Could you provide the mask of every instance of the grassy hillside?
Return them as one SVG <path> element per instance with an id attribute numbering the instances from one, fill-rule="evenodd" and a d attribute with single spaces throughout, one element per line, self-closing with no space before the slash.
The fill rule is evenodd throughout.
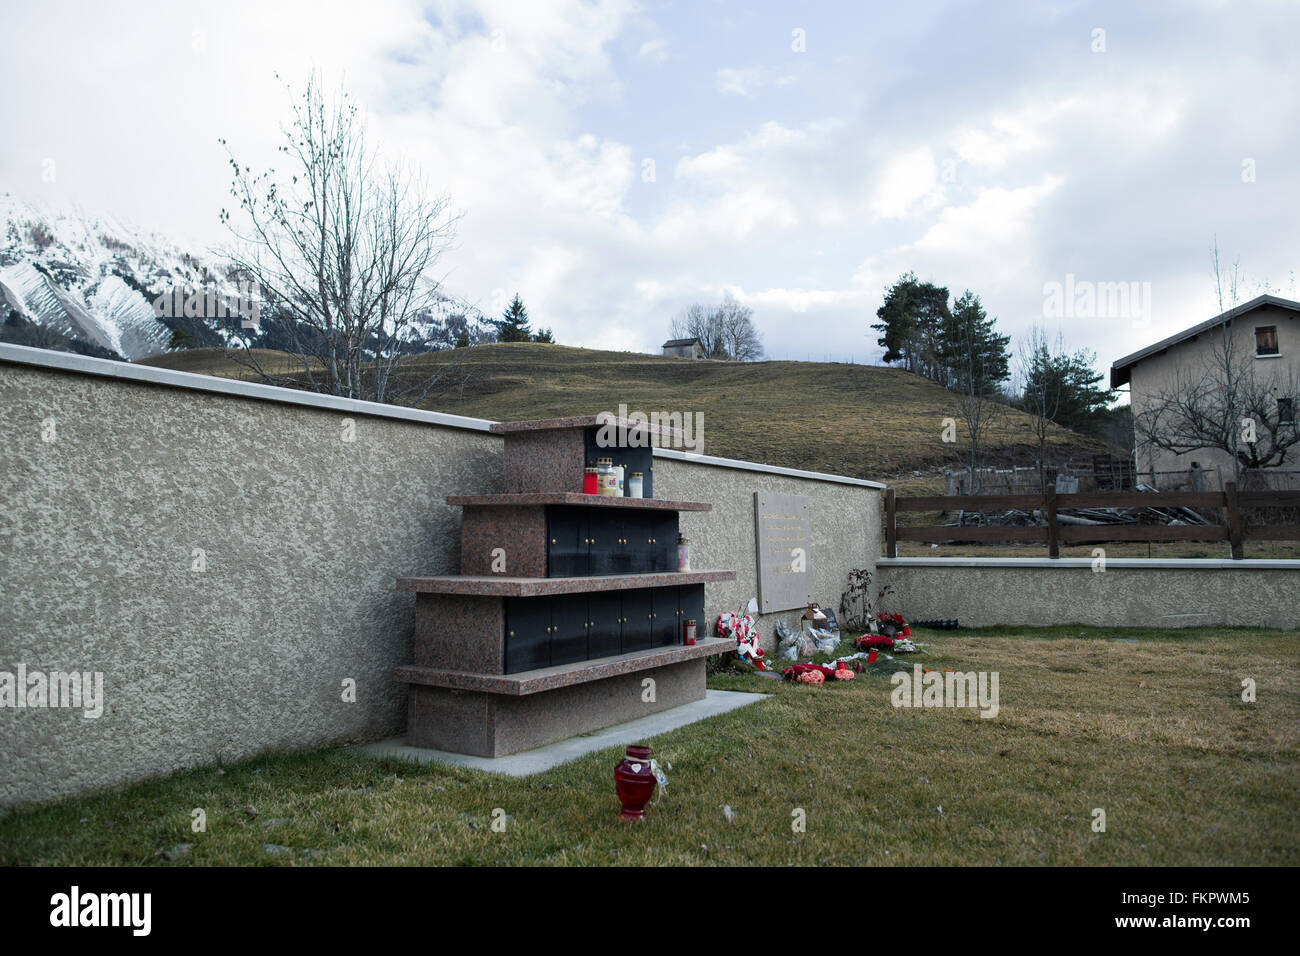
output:
<path id="1" fill-rule="evenodd" d="M 289 353 L 272 350 L 254 349 L 245 357 L 244 351 L 233 351 L 216 348 L 195 348 L 160 354 L 140 359 L 136 364 L 152 366 L 185 372 L 256 381 L 260 376 L 249 365 L 251 360 L 271 374 L 291 374 L 302 369 L 302 361 Z"/>
<path id="2" fill-rule="evenodd" d="M 917 471 L 933 473 L 956 462 L 954 446 L 941 441 L 942 419 L 957 412 L 952 394 L 929 381 L 897 369 L 858 365 L 778 361 L 743 364 L 670 358 L 527 343 L 487 345 L 462 353 L 437 353 L 417 359 L 419 365 L 445 363 L 460 357 L 469 376 L 463 387 L 442 393 L 423 404 L 428 409 L 499 420 L 520 420 L 614 411 L 624 402 L 630 410 L 703 413 L 705 451 L 710 454 L 873 479 L 895 478 Z M 153 357 L 147 364 L 193 372 L 247 378 L 250 373 L 218 350 L 192 350 Z M 1012 410 L 1005 427 L 995 434 L 999 463 L 1028 464 L 1033 438 L 1027 417 Z M 1079 458 L 1113 448 L 1062 429 L 1051 435 L 1057 458 Z"/>

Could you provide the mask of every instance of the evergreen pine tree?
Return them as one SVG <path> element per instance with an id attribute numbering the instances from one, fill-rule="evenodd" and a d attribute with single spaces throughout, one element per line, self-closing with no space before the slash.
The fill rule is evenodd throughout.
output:
<path id="1" fill-rule="evenodd" d="M 1071 354 L 1061 352 L 1053 353 L 1044 343 L 1034 350 L 1027 365 L 1022 403 L 1028 407 L 1044 409 L 1047 416 L 1058 425 L 1077 431 L 1090 432 L 1106 418 L 1105 412 L 1114 395 L 1114 391 L 1099 386 L 1105 376 L 1094 369 L 1095 353 L 1085 349 Z"/>
<path id="2" fill-rule="evenodd" d="M 498 329 L 498 342 L 525 342 L 532 341 L 532 332 L 528 319 L 527 311 L 520 297 L 517 292 L 512 301 L 503 314 L 503 318 L 495 323 Z"/>
<path id="3" fill-rule="evenodd" d="M 552 344 L 555 342 L 552 331 L 549 327 L 538 331 L 532 338 L 533 342 Z"/>
<path id="4" fill-rule="evenodd" d="M 905 274 L 886 292 L 884 304 L 876 313 L 881 321 L 870 327 L 883 333 L 877 343 L 885 349 L 883 360 L 887 363 L 898 363 L 907 370 L 936 381 L 943 381 L 942 367 L 938 354 L 938 342 L 942 327 L 950 319 L 947 288 L 919 281 L 911 272 Z"/>
<path id="5" fill-rule="evenodd" d="M 178 323 L 172 330 L 172 334 L 169 343 L 169 348 L 174 349 L 187 349 L 193 347 L 193 337 L 189 328 L 184 323 Z"/>
<path id="6" fill-rule="evenodd" d="M 950 312 L 939 329 L 937 351 L 942 373 L 939 380 L 944 385 L 959 392 L 986 395 L 993 393 L 1009 376 L 1008 336 L 999 335 L 995 327 L 996 319 L 987 315 L 977 295 L 967 289 L 954 303 Z"/>

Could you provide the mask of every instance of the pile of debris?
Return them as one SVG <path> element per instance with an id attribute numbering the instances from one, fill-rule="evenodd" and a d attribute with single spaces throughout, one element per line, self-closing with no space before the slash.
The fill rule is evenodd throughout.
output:
<path id="1" fill-rule="evenodd" d="M 1062 510 L 1057 512 L 1057 521 L 1061 524 L 1098 526 L 1107 525 L 1163 525 L 1176 526 L 1211 525 L 1217 523 L 1192 509 L 1183 507 L 1137 507 L 1131 508 L 1096 507 Z M 973 527 L 984 526 L 1027 527 L 1044 526 L 1047 522 L 1046 510 L 1025 510 L 1012 508 L 999 511 L 956 511 L 954 521 L 947 522 L 946 527 Z M 1144 492 L 1157 492 L 1151 485 L 1139 484 L 1136 490 Z"/>

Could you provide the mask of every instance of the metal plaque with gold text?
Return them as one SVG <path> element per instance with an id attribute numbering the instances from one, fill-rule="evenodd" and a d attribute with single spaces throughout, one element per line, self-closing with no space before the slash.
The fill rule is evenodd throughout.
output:
<path id="1" fill-rule="evenodd" d="M 811 508 L 808 497 L 759 492 L 754 492 L 759 604 L 761 613 L 804 607 L 812 600 L 812 553 Z"/>

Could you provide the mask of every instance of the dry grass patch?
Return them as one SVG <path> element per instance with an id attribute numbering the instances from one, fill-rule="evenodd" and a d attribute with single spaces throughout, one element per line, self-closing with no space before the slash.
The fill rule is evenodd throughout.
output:
<path id="1" fill-rule="evenodd" d="M 899 369 L 838 363 L 696 361 L 627 352 L 612 352 L 533 343 L 508 343 L 435 353 L 413 359 L 401 374 L 419 378 L 438 366 L 459 361 L 469 380 L 428 400 L 424 407 L 443 412 L 508 421 L 615 411 L 622 402 L 632 410 L 704 413 L 706 453 L 784 466 L 880 480 L 882 476 L 938 467 L 954 460 L 954 446 L 942 442 L 943 418 L 956 414 L 955 396 L 936 384 Z M 190 350 L 152 357 L 148 364 L 230 377 L 245 377 L 247 372 L 219 350 Z M 1014 410 L 992 440 L 1001 458 L 1027 464 L 1033 439 L 1028 417 Z M 1064 429 L 1053 429 L 1050 439 L 1054 455 L 1062 460 L 1114 449 Z"/>
<path id="2" fill-rule="evenodd" d="M 1053 628 L 919 634 L 932 645 L 924 664 L 932 668 L 999 672 L 1000 714 L 992 720 L 970 710 L 893 708 L 887 677 L 862 675 L 856 681 L 817 688 L 771 682 L 747 675 L 717 675 L 714 687 L 772 693 L 767 701 L 652 739 L 657 758 L 671 762 L 670 788 L 640 828 L 618 823 L 611 773 L 619 751 L 603 751 L 523 781 L 464 769 L 365 759 L 340 751 L 268 756 L 225 768 L 208 767 L 115 791 L 12 812 L 0 820 L 0 864 L 522 864 L 531 865 L 644 864 L 1187 865 L 1300 864 L 1294 797 L 1300 781 L 1300 659 L 1294 634 L 1248 630 L 1182 631 Z M 207 833 L 190 832 L 190 812 L 197 806 L 208 810 Z M 1257 703 L 1241 702 L 1241 679 L 1257 681 Z M 1106 810 L 1106 833 L 1091 830 L 1093 808 Z M 504 833 L 492 830 L 494 809 L 509 816 Z M 806 813 L 807 831 L 791 830 L 795 810 Z"/>

